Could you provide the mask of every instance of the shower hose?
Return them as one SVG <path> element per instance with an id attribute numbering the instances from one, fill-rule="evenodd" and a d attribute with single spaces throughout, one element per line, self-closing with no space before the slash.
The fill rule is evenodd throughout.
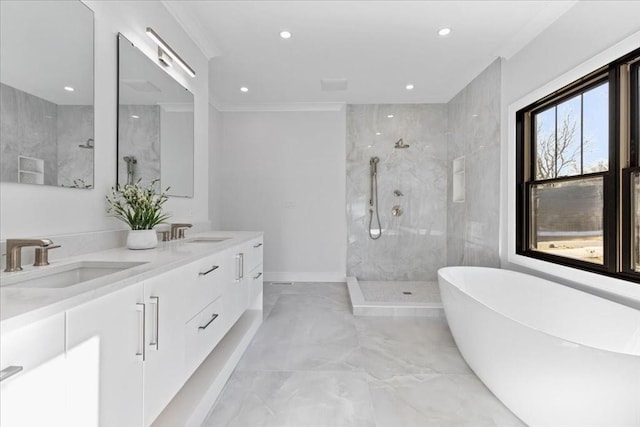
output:
<path id="1" fill-rule="evenodd" d="M 378 192 L 377 177 L 377 173 L 373 173 L 371 177 L 371 187 L 372 191 L 369 211 L 370 211 L 369 230 L 369 237 L 374 240 L 376 240 L 380 238 L 382 234 L 381 226 L 378 209 Z M 376 219 L 378 232 L 376 237 L 372 232 L 372 229 L 374 214 Z"/>

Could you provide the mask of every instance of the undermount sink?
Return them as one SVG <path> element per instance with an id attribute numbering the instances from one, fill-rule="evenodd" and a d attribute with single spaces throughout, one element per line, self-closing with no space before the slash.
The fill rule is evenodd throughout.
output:
<path id="1" fill-rule="evenodd" d="M 2 277 L 2 287 L 31 288 L 46 288 L 51 289 L 60 288 L 64 288 L 112 274 L 144 264 L 146 262 L 110 261 L 81 261 L 73 263 L 57 266 L 42 267 L 41 269 L 28 271 L 22 274 L 12 275 Z"/>
<path id="2" fill-rule="evenodd" d="M 229 237 L 196 237 L 198 238 L 194 238 L 187 240 L 187 243 L 217 243 L 228 240 L 231 238 Z"/>

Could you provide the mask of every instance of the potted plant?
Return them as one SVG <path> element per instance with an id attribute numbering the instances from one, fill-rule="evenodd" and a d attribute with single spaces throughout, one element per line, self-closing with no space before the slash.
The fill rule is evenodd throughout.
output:
<path id="1" fill-rule="evenodd" d="M 128 224 L 131 230 L 127 238 L 127 248 L 132 249 L 146 249 L 155 248 L 158 243 L 157 235 L 153 227 L 166 221 L 170 216 L 162 213 L 162 207 L 168 199 L 166 193 L 168 189 L 157 194 L 155 189 L 158 179 L 150 182 L 149 186 L 144 189 L 140 184 L 140 180 L 133 184 L 127 184 L 122 187 L 118 186 L 112 187 L 111 194 L 106 196 L 108 207 L 107 212 Z"/>

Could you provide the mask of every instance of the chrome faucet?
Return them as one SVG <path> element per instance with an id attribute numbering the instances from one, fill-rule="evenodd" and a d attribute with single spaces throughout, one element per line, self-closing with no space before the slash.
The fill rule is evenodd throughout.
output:
<path id="1" fill-rule="evenodd" d="M 178 223 L 174 224 L 171 224 L 171 237 L 170 235 L 171 240 L 180 239 L 185 237 L 185 229 L 187 228 L 191 228 L 193 224 L 183 223 Z"/>
<path id="2" fill-rule="evenodd" d="M 13 272 L 22 270 L 21 261 L 21 251 L 22 247 L 34 246 L 44 248 L 54 245 L 52 241 L 48 239 L 7 239 L 6 244 L 6 265 L 5 272 Z"/>

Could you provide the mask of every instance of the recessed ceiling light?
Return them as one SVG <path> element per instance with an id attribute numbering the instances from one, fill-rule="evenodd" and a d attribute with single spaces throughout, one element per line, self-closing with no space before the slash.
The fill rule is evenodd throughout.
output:
<path id="1" fill-rule="evenodd" d="M 412 90 L 414 89 L 414 85 L 412 84 L 408 84 L 405 86 L 406 90 Z"/>
<path id="2" fill-rule="evenodd" d="M 381 132 L 377 132 L 374 134 L 378 135 L 381 135 Z"/>
<path id="3" fill-rule="evenodd" d="M 248 92 L 249 89 L 246 87 L 242 87 L 241 86 L 240 91 L 244 93 Z"/>
<path id="4" fill-rule="evenodd" d="M 368 145 L 367 148 L 372 148 L 372 145 Z"/>
<path id="5" fill-rule="evenodd" d="M 137 115 L 131 115 L 131 118 L 135 119 L 139 119 L 140 117 Z"/>
<path id="6" fill-rule="evenodd" d="M 291 38 L 292 34 L 291 32 L 285 30 L 280 32 L 280 37 L 284 39 L 288 39 Z"/>
<path id="7" fill-rule="evenodd" d="M 476 114 L 472 114 L 471 116 L 472 118 L 476 118 L 480 115 Z"/>
<path id="8" fill-rule="evenodd" d="M 73 92 L 75 89 L 73 87 L 69 86 L 65 86 L 64 89 L 65 90 L 71 92 Z"/>
<path id="9" fill-rule="evenodd" d="M 388 117 L 386 118 L 392 118 L 395 116 L 391 114 L 386 116 Z"/>
<path id="10" fill-rule="evenodd" d="M 448 36 L 451 32 L 451 29 L 449 28 L 443 28 L 438 31 L 438 35 L 444 37 L 444 36 Z"/>

